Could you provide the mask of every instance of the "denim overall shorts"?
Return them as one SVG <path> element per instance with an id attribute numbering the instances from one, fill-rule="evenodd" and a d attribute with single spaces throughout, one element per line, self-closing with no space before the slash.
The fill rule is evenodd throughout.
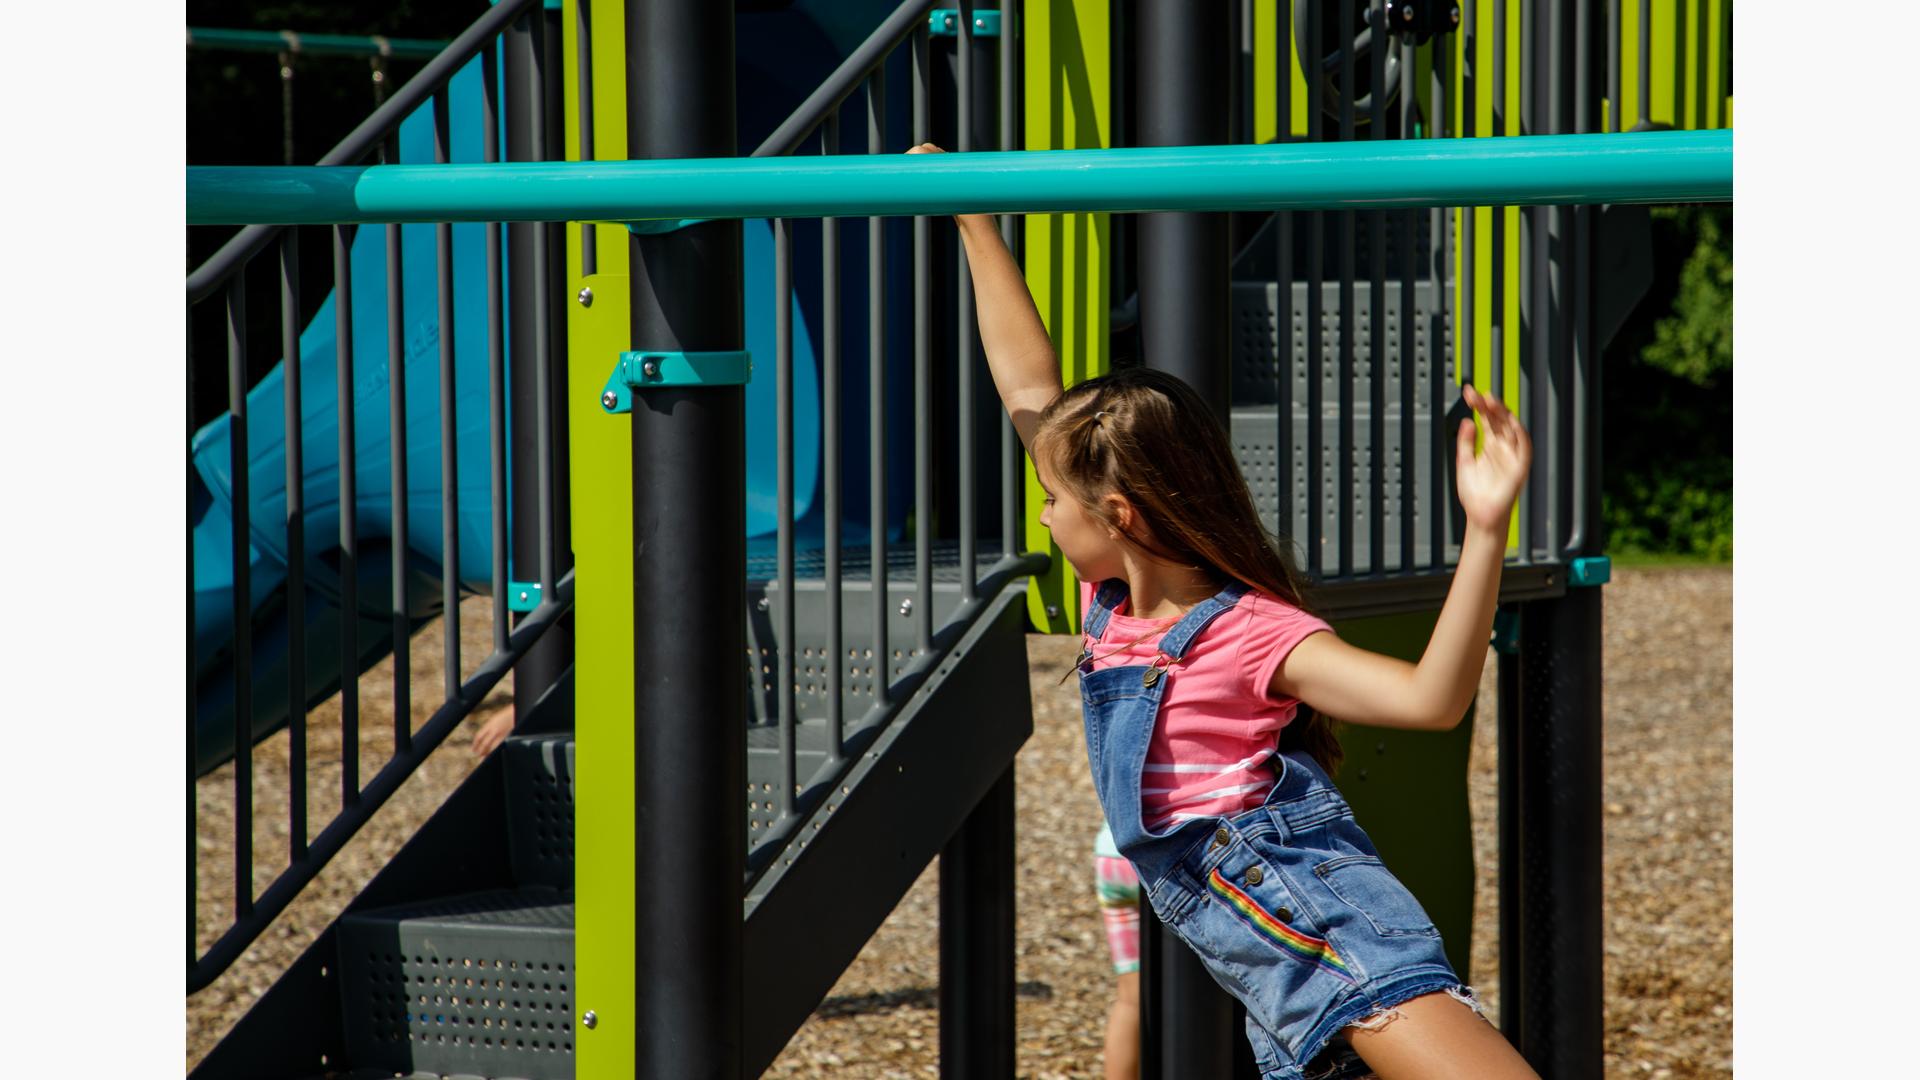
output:
<path id="1" fill-rule="evenodd" d="M 1344 798 L 1310 755 L 1296 752 L 1278 756 L 1279 777 L 1262 805 L 1230 816 L 1190 819 L 1154 833 L 1143 824 L 1140 779 L 1153 727 L 1167 689 L 1180 680 L 1179 662 L 1198 635 L 1248 590 L 1237 581 L 1194 608 L 1165 634 L 1152 664 L 1089 670 L 1089 654 L 1082 653 L 1080 671 L 1087 745 L 1097 794 L 1120 852 L 1133 863 L 1157 918 L 1196 952 L 1213 978 L 1246 1007 L 1246 1030 L 1263 1080 L 1309 1080 L 1305 1068 L 1343 1029 L 1420 995 L 1443 990 L 1470 1002 L 1444 954 L 1439 933 L 1414 896 L 1385 868 Z M 1086 633 L 1097 643 L 1125 590 L 1124 582 L 1108 581 L 1097 590 L 1086 620 Z"/>

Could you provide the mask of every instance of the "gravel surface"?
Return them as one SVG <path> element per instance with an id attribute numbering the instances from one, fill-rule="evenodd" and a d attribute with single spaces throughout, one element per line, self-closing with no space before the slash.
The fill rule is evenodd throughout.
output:
<path id="1" fill-rule="evenodd" d="M 1606 1072 L 1609 1077 L 1682 1078 L 1731 1076 L 1731 767 L 1732 575 L 1728 569 L 1619 569 L 1605 591 L 1605 868 L 1607 885 Z M 1100 1078 L 1104 1020 L 1113 982 L 1091 883 L 1091 840 L 1099 819 L 1080 736 L 1077 690 L 1058 681 L 1075 654 L 1073 639 L 1030 636 L 1028 642 L 1036 733 L 1018 758 L 1017 1072 L 1023 1080 Z M 930 867 L 766 1074 L 775 1077 L 897 1078 L 938 1076 L 937 868 Z M 198 1059 L 473 766 L 463 748 L 484 716 L 471 720 L 335 863 L 223 980 L 188 1001 L 189 1061 Z M 1472 982 L 1498 1018 L 1493 665 L 1489 654 L 1469 778 L 1478 866 Z M 385 667 L 364 679 L 362 781 L 391 746 L 391 701 L 376 703 L 376 688 L 392 685 Z M 201 919 L 231 910 L 231 854 L 202 842 Z M 438 630 L 429 628 L 415 643 L 415 724 L 428 715 L 421 699 L 438 701 Z M 257 759 L 256 806 L 285 806 L 285 736 L 280 736 Z M 490 608 L 472 600 L 462 610 L 467 667 L 476 664 L 489 642 Z M 337 709 L 310 725 L 310 758 L 339 770 Z M 201 782 L 202 823 L 231 819 L 231 772 Z M 257 865 L 285 857 L 284 814 L 255 824 Z M 487 701 L 488 712 L 508 703 L 504 684 Z M 315 819 L 338 804 L 316 796 Z"/>

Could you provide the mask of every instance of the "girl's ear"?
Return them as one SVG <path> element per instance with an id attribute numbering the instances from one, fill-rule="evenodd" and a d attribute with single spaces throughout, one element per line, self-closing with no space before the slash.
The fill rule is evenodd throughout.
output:
<path id="1" fill-rule="evenodd" d="M 1137 521 L 1137 512 L 1126 497 L 1118 493 L 1109 493 L 1103 500 L 1107 505 L 1112 528 L 1118 532 L 1117 538 L 1131 538 Z"/>

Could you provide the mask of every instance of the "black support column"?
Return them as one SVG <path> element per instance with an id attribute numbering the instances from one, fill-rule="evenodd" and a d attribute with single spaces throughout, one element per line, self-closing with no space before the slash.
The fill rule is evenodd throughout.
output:
<path id="1" fill-rule="evenodd" d="M 1224 425 L 1230 404 L 1230 339 L 1228 215 L 1223 213 L 1171 213 L 1140 215 L 1138 259 L 1142 356 L 1146 365 L 1178 375 L 1213 405 Z M 1167 0 L 1138 0 L 1135 93 L 1138 143 L 1143 146 L 1223 145 L 1231 141 L 1228 76 L 1232 36 L 1230 19 L 1237 17 L 1238 5 Z"/>
<path id="2" fill-rule="evenodd" d="M 1140 215 L 1138 249 L 1141 355 L 1146 366 L 1177 374 L 1210 403 L 1224 426 L 1230 419 L 1228 216 L 1220 213 L 1169 213 Z M 1229 142 L 1230 19 L 1237 17 L 1238 5 L 1161 0 L 1137 0 L 1134 27 L 1137 53 L 1133 80 L 1137 141 L 1142 146 L 1219 145 Z M 1141 954 L 1142 1080 L 1235 1076 L 1236 1046 L 1242 1041 L 1236 1003 L 1210 977 L 1193 951 L 1162 926 L 1143 900 Z"/>
<path id="3" fill-rule="evenodd" d="M 632 415 L 636 734 L 636 857 L 648 884 L 635 892 L 636 1073 L 641 1076 L 735 1080 L 741 1075 L 742 907 L 746 836 L 744 804 L 746 700 L 740 665 L 745 651 L 744 386 L 696 386 L 635 391 Z M 695 0 L 628 0 L 625 7 L 629 157 L 634 159 L 736 157 L 734 5 Z M 632 345 L 635 349 L 700 352 L 743 348 L 741 226 L 727 220 L 631 239 Z"/>
<path id="4" fill-rule="evenodd" d="M 565 227 L 562 223 L 515 222 L 508 225 L 509 368 L 512 490 L 512 579 L 521 582 L 538 582 L 540 533 L 537 357 L 538 331 L 544 322 L 550 361 L 548 380 L 551 514 L 554 527 L 553 554 L 556 580 L 572 568 L 571 541 L 568 526 L 568 436 L 566 400 Z M 504 55 L 507 161 L 542 161 L 563 159 L 564 120 L 561 82 L 562 60 L 558 9 L 536 9 L 519 18 L 507 34 Z M 552 626 L 514 667 L 516 730 L 528 711 L 574 661 L 573 621 L 570 615 Z M 548 240 L 544 282 L 536 276 L 535 240 L 543 230 Z M 535 107 L 543 107 L 543 124 L 534 124 Z M 545 320 L 535 317 L 538 305 L 545 306 Z M 543 143 L 535 146 L 536 129 Z"/>
<path id="5" fill-rule="evenodd" d="M 1599 1078 L 1603 1059 L 1602 819 L 1601 719 L 1602 596 L 1600 588 L 1570 588 L 1564 597 L 1521 604 L 1517 731 L 1502 742 L 1503 757 L 1510 745 L 1519 759 L 1512 773 L 1511 847 L 1503 851 L 1501 1026 L 1537 1071 L 1554 1080 Z"/>
<path id="6" fill-rule="evenodd" d="M 939 866 L 940 968 L 939 1000 L 941 1077 L 945 1080 L 1012 1080 L 1015 1068 L 1015 941 L 1014 892 L 1015 786 L 1013 765 L 1008 766 L 941 851 Z"/>

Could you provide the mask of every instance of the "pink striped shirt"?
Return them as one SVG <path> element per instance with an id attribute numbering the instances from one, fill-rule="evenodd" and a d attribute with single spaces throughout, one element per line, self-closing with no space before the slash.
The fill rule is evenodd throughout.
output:
<path id="1" fill-rule="evenodd" d="M 1149 745 L 1141 781 L 1143 824 L 1156 831 L 1189 818 L 1231 815 L 1262 804 L 1275 779 L 1271 765 L 1280 731 L 1295 717 L 1298 699 L 1269 697 L 1267 690 L 1275 671 L 1291 650 L 1311 633 L 1332 630 L 1327 622 L 1270 595 L 1249 591 L 1231 609 L 1215 618 L 1192 642 L 1183 661 L 1175 665 Z M 1129 617 L 1130 600 L 1121 600 L 1099 641 L 1085 640 L 1096 658 L 1092 668 L 1150 664 L 1157 654 L 1159 637 L 1178 620 L 1148 620 Z M 1082 623 L 1094 594 L 1094 583 L 1081 583 Z M 1121 644 L 1145 638 L 1122 649 Z"/>

